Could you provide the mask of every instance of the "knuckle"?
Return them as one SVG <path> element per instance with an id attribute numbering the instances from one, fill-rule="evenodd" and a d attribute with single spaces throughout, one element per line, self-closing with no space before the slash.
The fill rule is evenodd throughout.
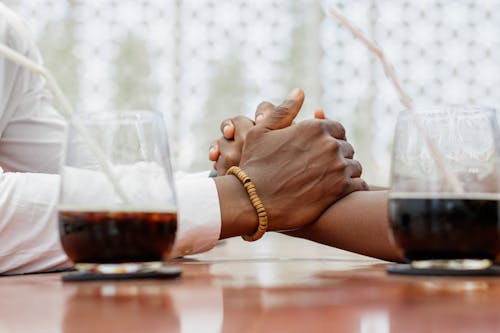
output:
<path id="1" fill-rule="evenodd" d="M 321 120 L 315 119 L 307 119 L 297 124 L 297 128 L 301 131 L 306 131 L 310 133 L 311 135 L 316 136 L 320 136 L 326 133 L 325 129 L 324 124 L 321 123 Z"/>
<path id="2" fill-rule="evenodd" d="M 355 165 L 360 175 L 361 174 L 362 174 L 363 169 L 362 165 L 359 161 L 355 160 L 353 161 L 355 161 Z"/>
<path id="3" fill-rule="evenodd" d="M 346 134 L 346 131 L 344 127 L 341 123 L 336 121 L 331 121 L 333 122 L 335 127 L 337 131 L 339 136 L 342 138 L 344 138 Z"/>
<path id="4" fill-rule="evenodd" d="M 307 120 L 310 124 L 312 126 L 316 126 L 323 129 L 326 129 L 325 124 L 321 119 L 312 118 Z"/>
<path id="5" fill-rule="evenodd" d="M 233 123 L 239 123 L 248 121 L 252 121 L 250 119 L 244 116 L 240 115 L 233 117 L 232 120 Z"/>
<path id="6" fill-rule="evenodd" d="M 341 159 L 340 164 L 342 169 L 344 170 L 348 169 L 349 165 L 349 162 L 345 159 Z"/>
<path id="7" fill-rule="evenodd" d="M 343 147 L 344 155 L 349 158 L 352 158 L 354 155 L 354 150 L 353 146 L 349 143 L 344 141 L 343 143 Z"/>
<path id="8" fill-rule="evenodd" d="M 276 107 L 275 108 L 273 113 L 272 114 L 273 117 L 278 117 L 280 118 L 289 114 L 291 105 L 287 104 L 289 102 L 285 101 L 284 103 Z"/>
<path id="9" fill-rule="evenodd" d="M 333 153 L 337 153 L 340 149 L 340 142 L 336 139 L 330 140 L 331 143 L 330 144 L 330 149 Z"/>
<path id="10" fill-rule="evenodd" d="M 301 121 L 295 124 L 295 127 L 302 130 L 306 130 L 313 127 L 313 121 L 311 119 L 307 119 L 302 121 Z"/>
<path id="11" fill-rule="evenodd" d="M 342 173 L 344 176 L 346 173 L 347 168 L 348 170 L 349 165 L 348 161 L 346 159 L 342 158 L 338 158 L 335 164 L 335 169 L 336 171 Z"/>
<path id="12" fill-rule="evenodd" d="M 338 125 L 339 136 L 342 138 L 345 138 L 346 136 L 346 131 L 343 125 L 339 123 L 337 123 Z"/>
<path id="13" fill-rule="evenodd" d="M 256 110 L 258 111 L 263 109 L 272 108 L 273 106 L 273 104 L 267 101 L 263 101 L 259 103 Z"/>
<path id="14" fill-rule="evenodd" d="M 346 132 L 345 128 L 344 127 L 340 122 L 332 120 L 329 120 L 325 122 L 325 126 L 327 126 L 330 130 L 329 132 L 335 137 L 339 139 L 341 139 L 345 138 Z"/>
<path id="15" fill-rule="evenodd" d="M 327 136 L 336 140 L 342 140 L 343 138 L 342 134 L 337 126 L 334 121 L 328 120 L 323 120 L 317 119 L 319 120 L 316 120 L 321 127 L 323 134 Z"/>

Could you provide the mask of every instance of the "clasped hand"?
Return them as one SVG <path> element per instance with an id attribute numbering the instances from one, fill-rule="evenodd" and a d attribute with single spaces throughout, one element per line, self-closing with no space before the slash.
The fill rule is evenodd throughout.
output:
<path id="1" fill-rule="evenodd" d="M 299 89 L 294 89 L 281 105 L 276 106 L 268 102 L 259 103 L 255 115 L 255 122 L 248 118 L 240 116 L 224 120 L 221 124 L 222 137 L 212 143 L 209 154 L 210 160 L 214 161 L 214 167 L 220 175 L 224 175 L 230 166 L 239 166 L 247 173 L 255 185 L 268 213 L 270 231 L 283 231 L 302 227 L 316 220 L 334 202 L 354 191 L 368 189 L 367 185 L 361 178 L 362 168 L 360 163 L 353 159 L 354 150 L 351 144 L 347 141 L 344 127 L 339 123 L 325 118 L 322 110 L 317 110 L 314 119 L 293 123 L 304 102 L 304 92 Z"/>

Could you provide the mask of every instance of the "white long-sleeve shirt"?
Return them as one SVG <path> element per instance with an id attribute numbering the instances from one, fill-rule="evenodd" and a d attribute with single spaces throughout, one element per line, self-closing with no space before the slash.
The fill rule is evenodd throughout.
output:
<path id="1" fill-rule="evenodd" d="M 0 269 L 0 273 L 21 273 L 62 269 L 71 265 L 60 246 L 57 225 L 57 206 L 60 181 L 60 177 L 57 173 L 63 153 L 63 142 L 65 138 L 65 123 L 53 107 L 50 93 L 41 77 L 12 63 L 0 55 Z M 213 247 L 220 235 L 221 221 L 218 197 L 214 182 L 203 173 L 191 175 L 177 173 L 175 179 L 179 210 L 178 231 L 171 257 L 204 251 Z M 0 2 L 0 41 L 1 42 L 41 64 L 42 60 L 27 26 L 11 11 Z"/>

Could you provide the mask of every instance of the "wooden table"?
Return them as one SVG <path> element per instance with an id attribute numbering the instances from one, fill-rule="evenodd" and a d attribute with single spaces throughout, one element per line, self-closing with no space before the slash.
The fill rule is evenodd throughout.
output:
<path id="1" fill-rule="evenodd" d="M 265 239 L 254 244 L 248 244 L 238 239 L 227 241 L 206 254 L 190 257 L 176 263 L 184 270 L 182 279 L 169 281 L 151 280 L 116 282 L 63 283 L 59 273 L 4 277 L 0 278 L 0 333 L 11 332 L 307 332 L 500 332 L 500 277 L 456 278 L 388 276 L 385 271 L 386 263 L 315 244 L 278 235 L 266 235 Z"/>

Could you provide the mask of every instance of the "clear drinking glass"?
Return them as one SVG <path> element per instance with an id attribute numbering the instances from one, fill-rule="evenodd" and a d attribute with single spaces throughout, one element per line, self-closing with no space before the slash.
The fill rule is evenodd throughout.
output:
<path id="1" fill-rule="evenodd" d="M 170 163 L 168 143 L 165 126 L 161 114 L 151 111 L 113 111 L 86 114 L 75 120 L 69 127 L 65 161 L 61 170 L 61 190 L 58 210 L 60 239 L 65 252 L 79 270 L 87 270 L 105 273 L 126 273 L 156 269 L 162 266 L 162 260 L 170 251 L 174 243 L 177 226 L 177 205 Z"/>
<path id="2" fill-rule="evenodd" d="M 416 268 L 467 269 L 483 269 L 492 265 L 500 247 L 499 196 L 500 183 L 499 154 L 500 137 L 495 109 L 472 106 L 456 105 L 418 110 L 419 119 L 434 144 L 444 158 L 446 169 L 459 183 L 461 190 L 452 188 L 437 165 L 430 152 L 422 134 L 417 128 L 413 119 L 408 111 L 402 111 L 399 115 L 397 122 L 393 148 L 390 197 L 390 224 L 393 238 L 406 259 Z"/>

